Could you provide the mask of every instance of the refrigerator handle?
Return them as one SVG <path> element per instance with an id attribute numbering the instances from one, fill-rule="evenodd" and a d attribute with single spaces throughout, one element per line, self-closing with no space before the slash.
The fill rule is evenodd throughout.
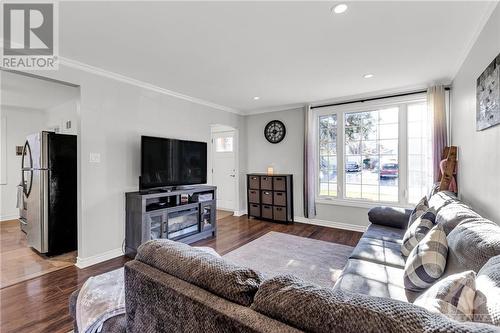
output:
<path id="1" fill-rule="evenodd" d="M 24 194 L 28 197 L 30 195 L 32 186 L 33 176 L 33 170 L 32 172 L 33 163 L 31 151 L 31 148 L 28 141 L 26 141 L 24 147 L 23 146 L 22 159 L 22 182 L 23 190 Z M 29 171 L 30 174 L 29 187 L 28 189 L 26 185 L 25 175 L 25 171 Z M 30 165 L 31 166 L 27 167 L 24 165 L 25 159 L 25 155 L 29 156 Z"/>
<path id="2" fill-rule="evenodd" d="M 31 169 L 33 166 L 32 156 L 31 153 L 31 148 L 28 141 L 26 141 L 23 148 L 22 153 L 22 163 L 21 167 L 23 170 L 26 169 Z M 30 164 L 29 166 L 25 166 L 24 164 L 25 160 L 24 156 L 28 154 L 29 153 Z"/>

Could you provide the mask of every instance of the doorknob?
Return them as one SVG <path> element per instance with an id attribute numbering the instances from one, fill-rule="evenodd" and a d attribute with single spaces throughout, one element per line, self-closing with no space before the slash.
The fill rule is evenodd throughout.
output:
<path id="1" fill-rule="evenodd" d="M 232 177 L 234 178 L 236 176 L 233 174 L 229 176 Z"/>

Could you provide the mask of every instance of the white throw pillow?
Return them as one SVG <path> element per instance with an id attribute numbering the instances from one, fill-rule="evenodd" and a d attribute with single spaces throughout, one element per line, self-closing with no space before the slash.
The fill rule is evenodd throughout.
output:
<path id="1" fill-rule="evenodd" d="M 414 301 L 414 304 L 427 309 L 432 312 L 444 314 L 452 319 L 460 321 L 469 321 L 473 319 L 474 302 L 476 291 L 476 285 L 475 283 L 476 275 L 474 271 L 467 271 L 451 275 L 437 282 Z"/>
<path id="2" fill-rule="evenodd" d="M 491 258 L 481 269 L 477 274 L 476 283 L 476 297 L 474 307 L 474 321 L 484 322 L 499 326 L 500 326 L 500 255 Z"/>

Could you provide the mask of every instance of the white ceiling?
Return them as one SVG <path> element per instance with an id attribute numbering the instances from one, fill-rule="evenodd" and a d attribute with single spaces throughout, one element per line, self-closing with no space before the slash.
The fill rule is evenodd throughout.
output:
<path id="1" fill-rule="evenodd" d="M 6 107 L 37 111 L 47 111 L 51 108 L 65 103 L 78 97 L 79 89 L 77 88 L 50 81 L 9 72 L 0 71 L 1 83 L 1 106 Z"/>
<path id="2" fill-rule="evenodd" d="M 64 57 L 120 74 L 167 89 L 249 113 L 256 110 L 405 87 L 424 86 L 433 82 L 450 83 L 485 19 L 492 9 L 492 3 L 475 1 L 367 2 L 348 2 L 348 11 L 340 15 L 331 15 L 330 9 L 335 2 L 140 2 L 60 2 L 60 53 Z M 364 73 L 374 73 L 373 79 L 362 79 Z M 254 101 L 253 96 L 260 96 L 260 100 Z"/>

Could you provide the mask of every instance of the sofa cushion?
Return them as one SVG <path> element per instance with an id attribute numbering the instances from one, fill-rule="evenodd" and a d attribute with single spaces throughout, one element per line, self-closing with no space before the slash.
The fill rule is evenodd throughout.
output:
<path id="1" fill-rule="evenodd" d="M 459 224 L 469 219 L 480 218 L 480 215 L 475 212 L 468 206 L 462 202 L 458 201 L 454 201 L 442 207 L 436 215 L 436 224 L 439 224 L 443 226 L 444 230 L 447 235 Z"/>
<path id="2" fill-rule="evenodd" d="M 437 282 L 416 299 L 414 304 L 422 307 L 432 312 L 441 313 L 455 320 L 462 321 L 467 321 L 472 320 L 474 307 L 474 300 L 476 291 L 475 282 L 476 274 L 473 270 L 464 272 L 449 276 Z"/>
<path id="3" fill-rule="evenodd" d="M 390 242 L 401 244 L 405 231 L 404 229 L 395 228 L 374 224 L 370 224 L 367 230 L 363 235 L 364 238 L 368 238 L 377 239 Z"/>
<path id="4" fill-rule="evenodd" d="M 407 259 L 404 271 L 404 285 L 407 290 L 419 291 L 427 288 L 441 277 L 445 270 L 448 248 L 446 237 L 442 226 L 436 225 L 411 252 Z"/>
<path id="5" fill-rule="evenodd" d="M 378 239 L 363 237 L 358 243 L 353 252 L 351 253 L 350 258 L 355 259 L 359 259 L 399 268 L 404 268 L 405 261 L 401 254 L 401 248 L 399 244 L 393 242 L 389 242 Z"/>
<path id="6" fill-rule="evenodd" d="M 409 218 L 408 225 L 409 226 L 419 217 L 426 212 L 429 207 L 427 197 L 424 196 L 417 204 L 411 213 Z"/>
<path id="7" fill-rule="evenodd" d="M 473 219 L 468 219 L 457 226 L 452 230 L 448 236 L 448 241 L 450 252 L 454 252 L 461 264 L 468 269 L 478 272 L 489 259 L 500 254 L 500 226 L 484 218 L 475 218 Z"/>
<path id="8" fill-rule="evenodd" d="M 157 240 L 149 241 L 141 245 L 138 249 L 137 255 L 135 259 L 192 284 L 207 290 L 222 297 L 239 304 L 249 306 L 252 302 L 255 294 L 263 279 L 261 274 L 251 269 L 237 266 L 228 262 L 222 258 L 215 256 L 200 249 L 194 248 L 186 244 L 163 239 Z"/>
<path id="9" fill-rule="evenodd" d="M 401 333 L 420 333 L 427 332 L 444 333 L 495 332 L 494 326 L 476 323 L 462 323 L 451 320 L 442 315 L 433 313 L 412 304 L 384 298 L 374 297 L 324 288 L 302 281 L 293 276 L 277 276 L 264 282 L 259 289 L 251 308 L 270 317 L 283 322 L 307 332 L 331 332 L 354 333 L 365 332 L 380 333 L 384 332 Z"/>
<path id="10" fill-rule="evenodd" d="M 395 228 L 406 229 L 412 211 L 407 209 L 401 208 L 381 206 L 371 208 L 368 213 L 368 218 L 370 222 L 376 224 Z"/>
<path id="11" fill-rule="evenodd" d="M 500 326 L 500 255 L 492 258 L 484 265 L 478 273 L 476 280 L 476 296 L 474 310 L 474 321 L 491 323 L 497 326 Z"/>
<path id="12" fill-rule="evenodd" d="M 428 206 L 433 208 L 438 212 L 445 206 L 451 203 L 455 202 L 459 201 L 458 200 L 455 194 L 449 191 L 440 191 L 433 195 L 428 201 Z"/>
<path id="13" fill-rule="evenodd" d="M 402 241 L 401 250 L 401 254 L 406 257 L 409 256 L 410 253 L 432 228 L 434 227 L 436 216 L 434 208 L 429 208 L 426 212 L 419 217 L 410 225 L 406 231 Z"/>
<path id="14" fill-rule="evenodd" d="M 358 259 L 349 259 L 347 264 L 344 270 L 334 286 L 335 289 L 373 296 L 390 298 L 410 302 L 414 301 L 419 294 L 411 291 L 405 290 L 404 286 L 403 277 L 404 269 Z"/>

